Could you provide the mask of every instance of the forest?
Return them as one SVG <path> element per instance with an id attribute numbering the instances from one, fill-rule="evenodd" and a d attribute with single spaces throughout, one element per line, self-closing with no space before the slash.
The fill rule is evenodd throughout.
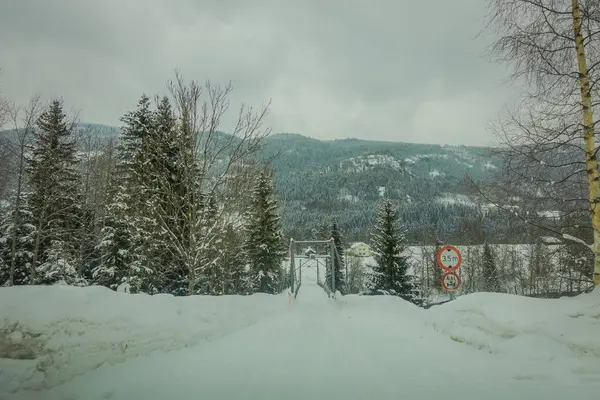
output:
<path id="1" fill-rule="evenodd" d="M 286 250 L 279 222 L 279 210 L 269 167 L 257 159 L 256 154 L 268 132 L 262 125 L 268 108 L 257 110 L 241 108 L 235 131 L 223 136 L 217 128 L 227 109 L 231 87 L 185 81 L 179 73 L 168 85 L 166 94 L 153 99 L 143 94 L 134 110 L 124 112 L 119 137 L 101 137 L 92 129 L 82 129 L 75 119 L 65 113 L 65 105 L 57 99 L 47 104 L 36 97 L 26 106 L 7 107 L 5 117 L 13 123 L 13 129 L 2 136 L 2 201 L 0 227 L 0 281 L 2 285 L 44 284 L 99 285 L 131 293 L 224 294 L 279 293 L 287 278 L 281 266 Z"/>

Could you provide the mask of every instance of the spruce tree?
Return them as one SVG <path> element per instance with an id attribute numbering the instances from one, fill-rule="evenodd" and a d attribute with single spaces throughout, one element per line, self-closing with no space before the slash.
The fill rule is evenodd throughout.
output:
<path id="1" fill-rule="evenodd" d="M 280 219 L 278 213 L 278 207 L 274 192 L 274 188 L 270 176 L 266 171 L 262 171 L 258 177 L 255 188 L 252 193 L 250 210 L 247 215 L 245 228 L 246 236 L 244 248 L 249 268 L 249 277 L 250 291 L 256 292 L 275 294 L 279 291 L 280 267 L 285 254 L 285 248 L 283 242 L 283 238 L 280 228 Z"/>
<path id="2" fill-rule="evenodd" d="M 41 273 L 39 277 L 41 283 L 57 283 L 80 286 L 85 286 L 87 283 L 80 274 L 79 270 L 73 262 L 77 258 L 70 257 L 72 253 L 69 244 L 61 240 L 52 240 L 45 253 L 45 261 L 40 265 L 38 269 Z"/>
<path id="3" fill-rule="evenodd" d="M 398 217 L 397 210 L 390 200 L 385 200 L 379 210 L 376 228 L 372 236 L 372 247 L 375 261 L 376 261 L 371 281 L 371 289 L 374 291 L 383 292 L 402 297 L 408 300 L 412 300 L 413 292 L 412 278 L 408 273 L 409 265 L 407 256 L 403 255 L 405 249 L 404 240 L 404 232 L 398 225 Z"/>
<path id="4" fill-rule="evenodd" d="M 486 239 L 484 244 L 483 255 L 482 270 L 483 286 L 483 290 L 487 292 L 500 292 L 500 285 L 497 267 L 494 258 L 491 248 L 489 244 Z"/>
<path id="5" fill-rule="evenodd" d="M 117 168 L 124 182 L 124 187 L 128 189 L 127 194 L 135 200 L 140 201 L 146 197 L 145 189 L 143 184 L 148 178 L 146 172 L 147 165 L 149 158 L 147 151 L 149 147 L 148 142 L 151 138 L 151 134 L 154 122 L 154 115 L 151 109 L 150 97 L 142 95 L 136 110 L 127 113 L 120 119 L 123 123 L 121 142 L 118 151 L 119 157 Z"/>
<path id="6" fill-rule="evenodd" d="M 338 226 L 337 220 L 335 218 L 332 223 L 331 231 L 330 235 L 334 240 L 336 251 L 333 264 L 333 269 L 335 272 L 335 290 L 344 294 L 345 290 L 345 284 L 344 269 L 345 267 L 343 238 Z M 331 273 L 332 269 L 329 261 L 326 276 L 326 283 L 329 288 L 331 288 Z"/>
<path id="7" fill-rule="evenodd" d="M 205 243 L 205 247 L 202 254 L 202 262 L 203 268 L 199 290 L 201 294 L 216 295 L 223 294 L 226 279 L 223 262 L 223 240 L 225 233 L 219 222 L 219 211 L 215 196 L 211 194 L 207 196 L 204 205 L 202 220 L 203 230 L 203 235 L 210 239 Z"/>
<path id="8" fill-rule="evenodd" d="M 139 258 L 135 252 L 135 229 L 128 205 L 121 199 L 122 193 L 118 191 L 118 186 L 114 185 L 110 190 L 111 194 L 110 200 L 105 206 L 103 225 L 100 231 L 100 242 L 97 246 L 100 259 L 98 265 L 93 269 L 92 276 L 95 283 L 116 290 L 120 285 L 124 284 L 128 286 L 130 292 L 135 293 L 141 290 L 142 282 L 146 276 L 147 271 L 143 269 Z"/>
<path id="9" fill-rule="evenodd" d="M 82 224 L 82 197 L 80 191 L 80 177 L 77 168 L 76 143 L 72 128 L 68 124 L 60 101 L 54 100 L 39 118 L 35 135 L 35 142 L 28 160 L 29 183 L 32 192 L 28 201 L 32 219 L 28 222 L 37 227 L 33 258 L 37 271 L 33 283 L 52 283 L 60 281 L 74 281 L 78 272 L 73 272 L 77 246 L 77 234 Z"/>
<path id="10" fill-rule="evenodd" d="M 10 286 L 10 280 L 12 259 L 13 237 L 16 237 L 15 250 L 15 267 L 13 282 L 14 285 L 22 285 L 30 283 L 31 268 L 36 228 L 32 225 L 23 221 L 33 220 L 28 205 L 29 193 L 21 192 L 20 218 L 14 218 L 15 208 L 0 207 L 0 286 Z M 15 225 L 15 221 L 19 222 Z"/>
<path id="11" fill-rule="evenodd" d="M 150 99 L 143 94 L 136 110 L 128 113 L 122 118 L 123 125 L 121 141 L 118 147 L 116 168 L 110 186 L 110 198 L 105 207 L 105 216 L 101 233 L 102 238 L 98 249 L 101 253 L 101 263 L 93 272 L 97 282 L 112 288 L 122 284 L 127 286 L 130 292 L 156 292 L 151 277 L 154 271 L 150 268 L 152 242 L 150 233 L 154 225 L 150 216 L 149 189 L 148 184 L 150 176 L 145 173 L 150 159 L 148 142 L 153 128 L 154 115 L 150 107 Z"/>
<path id="12" fill-rule="evenodd" d="M 158 291 L 179 295 L 186 294 L 185 272 L 181 267 L 173 245 L 172 235 L 181 236 L 183 216 L 186 210 L 185 206 L 184 177 L 182 158 L 182 153 L 178 139 L 177 121 L 168 97 L 163 97 L 158 103 L 152 119 L 152 129 L 147 133 L 148 137 L 143 142 L 142 151 L 146 160 L 145 177 L 140 183 L 144 186 L 147 193 L 147 220 L 150 224 L 148 240 L 148 265 L 156 272 L 152 280 Z"/>
<path id="13" fill-rule="evenodd" d="M 224 277 L 223 282 L 223 293 L 228 295 L 235 294 L 248 294 L 248 285 L 247 274 L 245 269 L 244 254 L 238 250 L 243 243 L 243 237 L 235 230 L 233 225 L 229 224 L 225 230 L 224 237 L 220 247 L 220 264 L 222 267 Z"/>

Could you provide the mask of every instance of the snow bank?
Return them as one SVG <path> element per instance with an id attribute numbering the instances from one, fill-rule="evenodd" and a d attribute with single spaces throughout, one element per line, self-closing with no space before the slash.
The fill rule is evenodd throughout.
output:
<path id="1" fill-rule="evenodd" d="M 538 299 L 505 294 L 479 293 L 462 296 L 454 301 L 428 309 L 429 325 L 439 332 L 455 341 L 490 353 L 524 357 L 537 363 L 561 360 L 560 363 L 568 363 L 572 372 L 589 376 L 593 375 L 599 380 L 598 371 L 588 366 L 600 363 L 600 288 L 593 292 L 572 298 L 550 299 Z"/>
<path id="2" fill-rule="evenodd" d="M 92 287 L 80 288 L 65 286 L 27 286 L 0 289 L 0 399 L 4 391 L 11 392 L 20 389 L 36 389 L 50 387 L 97 368 L 104 363 L 114 363 L 160 350 L 172 350 L 192 345 L 231 333 L 287 308 L 287 294 L 280 296 L 265 295 L 212 297 L 208 296 L 174 297 L 170 295 L 134 295 L 115 292 L 103 287 Z"/>
<path id="3" fill-rule="evenodd" d="M 255 354 L 265 354 L 263 348 L 255 348 L 261 341 L 264 348 L 282 333 L 287 339 L 275 345 L 283 353 L 271 356 L 275 359 L 294 359 L 294 349 L 305 352 L 310 343 L 338 343 L 331 350 L 328 344 L 323 347 L 348 357 L 349 363 L 372 363 L 390 350 L 394 360 L 401 359 L 413 368 L 423 356 L 428 369 L 437 362 L 444 368 L 459 366 L 482 379 L 490 375 L 486 368 L 491 367 L 500 380 L 516 381 L 573 382 L 595 384 L 600 381 L 600 290 L 578 297 L 549 300 L 503 294 L 479 293 L 462 296 L 454 301 L 425 310 L 394 296 L 338 296 L 330 299 L 316 284 L 316 269 L 305 268 L 298 297 L 290 308 L 287 292 L 279 296 L 264 295 L 211 297 L 207 296 L 177 297 L 166 295 L 151 296 L 117 293 L 101 287 L 78 288 L 65 286 L 0 288 L 0 396 L 22 389 L 46 389 L 96 369 L 87 382 L 102 376 L 101 365 L 120 363 L 115 371 L 125 371 L 123 361 L 133 362 L 132 376 L 141 376 L 136 369 L 150 358 L 130 359 L 148 355 L 162 359 L 163 353 L 213 340 L 210 346 L 198 346 L 178 352 L 169 352 L 191 360 L 202 359 L 198 365 L 185 364 L 191 370 L 190 379 L 197 379 L 197 368 L 211 369 L 217 364 L 223 371 L 233 367 L 232 360 L 222 360 L 224 349 L 233 346 L 232 354 L 250 365 L 257 360 Z M 173 357 L 155 363 L 156 373 L 168 376 L 169 368 L 180 371 Z M 273 367 L 270 361 L 257 366 L 257 373 Z M 252 348 L 245 359 L 240 349 Z M 215 358 L 201 358 L 208 353 Z M 241 330 L 258 322 L 253 328 Z"/>

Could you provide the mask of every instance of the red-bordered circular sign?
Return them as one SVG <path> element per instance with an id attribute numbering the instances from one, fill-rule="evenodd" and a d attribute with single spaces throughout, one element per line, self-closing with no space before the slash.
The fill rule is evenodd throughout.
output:
<path id="1" fill-rule="evenodd" d="M 442 277 L 442 287 L 447 291 L 453 291 L 457 290 L 460 286 L 461 284 L 461 280 L 459 276 L 455 273 L 453 272 L 446 272 Z"/>
<path id="2" fill-rule="evenodd" d="M 447 245 L 443 247 L 438 251 L 437 258 L 438 265 L 443 269 L 450 272 L 457 270 L 460 266 L 462 262 L 462 257 L 460 251 L 454 246 Z"/>

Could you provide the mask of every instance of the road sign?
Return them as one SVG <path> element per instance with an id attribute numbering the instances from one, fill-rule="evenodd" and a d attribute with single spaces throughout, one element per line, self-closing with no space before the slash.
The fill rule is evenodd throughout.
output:
<path id="1" fill-rule="evenodd" d="M 444 270 L 449 272 L 457 270 L 460 266 L 462 262 L 462 258 L 461 254 L 457 248 L 453 246 L 444 246 L 438 251 L 437 258 L 438 265 Z"/>
<path id="2" fill-rule="evenodd" d="M 455 273 L 453 272 L 446 272 L 442 277 L 442 285 L 445 291 L 454 291 L 458 289 L 460 287 L 461 281 L 460 277 Z"/>

